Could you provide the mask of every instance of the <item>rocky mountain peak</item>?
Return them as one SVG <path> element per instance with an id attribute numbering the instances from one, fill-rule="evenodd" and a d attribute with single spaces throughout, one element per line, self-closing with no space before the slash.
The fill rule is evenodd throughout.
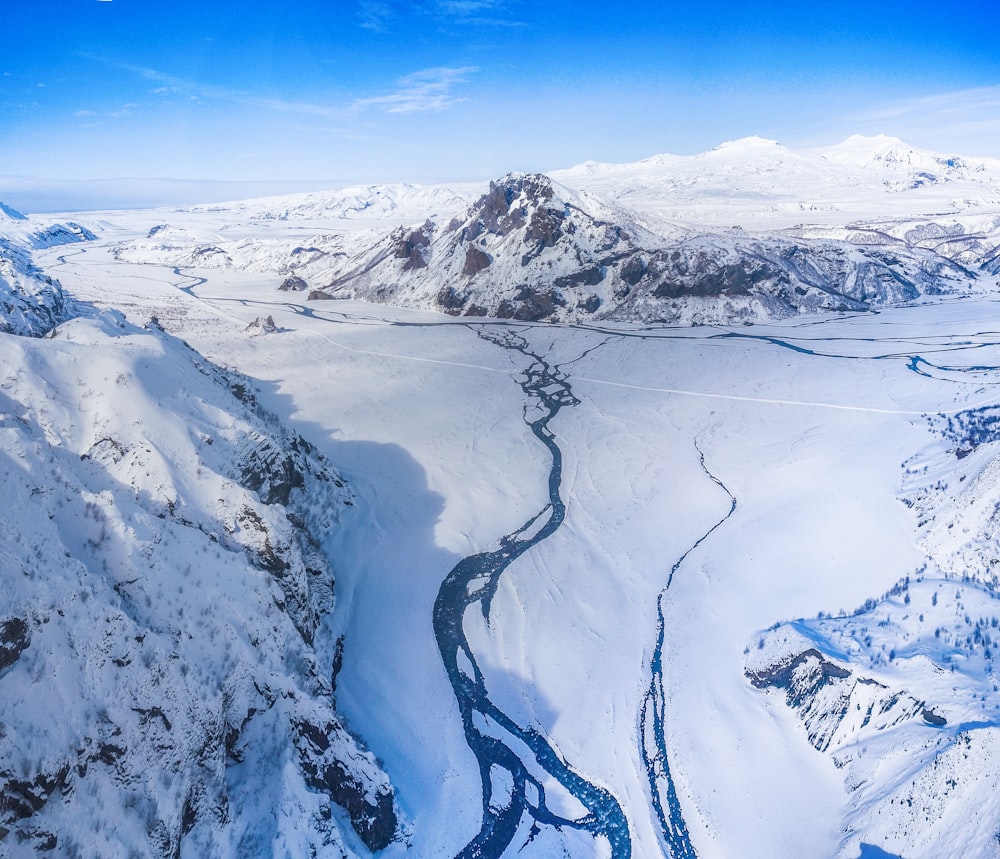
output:
<path id="1" fill-rule="evenodd" d="M 490 182 L 489 190 L 472 205 L 465 220 L 456 219 L 451 226 L 455 228 L 462 227 L 462 241 L 474 241 L 485 233 L 504 236 L 523 227 L 538 209 L 553 201 L 555 194 L 551 180 L 546 176 L 539 174 L 525 174 L 511 173 L 498 180 Z"/>

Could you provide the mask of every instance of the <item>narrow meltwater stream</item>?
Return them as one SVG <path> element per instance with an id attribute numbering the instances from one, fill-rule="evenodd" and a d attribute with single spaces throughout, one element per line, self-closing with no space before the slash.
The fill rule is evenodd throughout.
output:
<path id="1" fill-rule="evenodd" d="M 669 764 L 666 733 L 667 703 L 664 682 L 663 656 L 665 637 L 664 603 L 675 575 L 689 556 L 736 512 L 737 500 L 724 484 L 706 466 L 704 453 L 696 441 L 695 445 L 702 470 L 729 497 L 730 505 L 727 513 L 681 555 L 671 568 L 666 585 L 657 602 L 657 640 L 650 662 L 650 683 L 644 699 L 640 715 L 640 751 L 647 774 L 652 802 L 669 855 L 673 859 L 695 859 L 696 855 L 683 815 Z"/>
<path id="2" fill-rule="evenodd" d="M 565 373 L 531 350 L 526 339 L 514 331 L 478 329 L 479 336 L 532 361 L 517 381 L 539 414 L 530 420 L 528 405 L 524 417 L 536 438 L 548 449 L 551 459 L 546 506 L 517 530 L 501 539 L 499 549 L 474 554 L 459 561 L 442 583 L 434 606 L 433 621 L 437 643 L 460 709 L 466 740 L 478 761 L 482 782 L 482 823 L 478 833 L 460 853 L 459 857 L 496 859 L 505 854 L 528 817 L 532 820 L 526 844 L 539 834 L 543 826 L 584 831 L 607 841 L 614 859 L 631 857 L 631 840 L 627 820 L 617 799 L 606 789 L 592 783 L 573 769 L 538 730 L 517 724 L 490 699 L 487 685 L 465 633 L 463 621 L 466 610 L 477 603 L 486 620 L 502 574 L 514 560 L 553 534 L 565 519 L 565 504 L 561 496 L 562 454 L 549 424 L 562 408 L 578 405 Z M 543 772 L 556 781 L 586 809 L 586 815 L 570 819 L 549 809 L 544 786 L 537 774 Z"/>

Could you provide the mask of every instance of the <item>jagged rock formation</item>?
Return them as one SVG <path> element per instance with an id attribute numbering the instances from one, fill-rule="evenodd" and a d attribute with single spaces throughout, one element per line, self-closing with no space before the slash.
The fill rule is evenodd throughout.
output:
<path id="1" fill-rule="evenodd" d="M 279 330 L 271 315 L 264 317 L 258 317 L 252 322 L 248 324 L 244 330 L 252 336 L 277 333 Z"/>
<path id="2" fill-rule="evenodd" d="M 851 743 L 862 730 L 881 731 L 896 726 L 906 720 L 920 717 L 928 724 L 940 726 L 947 722 L 924 703 L 904 693 L 893 691 L 885 684 L 871 678 L 858 675 L 848 667 L 826 657 L 813 646 L 780 659 L 773 663 L 747 670 L 747 676 L 757 689 L 780 689 L 784 691 L 787 705 L 798 713 L 804 724 L 810 744 L 823 753 Z"/>
<path id="3" fill-rule="evenodd" d="M 308 285 L 306 281 L 297 275 L 288 275 L 278 287 L 279 291 L 291 291 L 295 292 L 308 290 Z"/>

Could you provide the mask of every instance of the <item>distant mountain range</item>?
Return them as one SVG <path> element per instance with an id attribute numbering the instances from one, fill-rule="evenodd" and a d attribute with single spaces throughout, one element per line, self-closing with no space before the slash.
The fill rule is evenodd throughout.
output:
<path id="1" fill-rule="evenodd" d="M 231 267 L 300 277 L 313 299 L 354 298 L 467 315 L 542 321 L 624 320 L 676 324 L 754 322 L 819 310 L 861 311 L 937 295 L 963 295 L 986 287 L 1000 268 L 1000 162 L 939 155 L 915 149 L 893 138 L 853 138 L 829 149 L 792 151 L 772 141 L 749 137 L 692 157 L 662 155 L 624 165 L 589 163 L 550 174 L 510 174 L 482 186 L 371 186 L 162 212 L 166 219 L 143 238 L 122 242 L 117 253 L 121 260 L 153 260 L 182 266 Z M 231 238 L 236 223 L 283 224 L 286 231 L 260 229 Z"/>

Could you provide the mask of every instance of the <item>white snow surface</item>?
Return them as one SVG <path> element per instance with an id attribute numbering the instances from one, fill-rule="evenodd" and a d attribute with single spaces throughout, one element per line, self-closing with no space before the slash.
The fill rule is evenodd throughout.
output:
<path id="1" fill-rule="evenodd" d="M 157 440 L 153 486 L 183 486 L 193 508 L 221 522 L 250 497 L 194 458 L 199 430 L 148 409 L 130 424 L 132 390 L 165 393 L 156 361 L 141 375 L 135 354 L 174 354 L 168 335 L 138 328 L 151 318 L 213 362 L 254 379 L 260 405 L 330 461 L 354 492 L 320 547 L 337 568 L 335 595 L 310 654 L 260 572 L 247 576 L 246 545 L 228 561 L 240 591 L 197 573 L 219 637 L 242 598 L 286 633 L 259 646 L 240 638 L 231 651 L 292 688 L 303 707 L 326 682 L 288 669 L 287 647 L 328 677 L 334 641 L 345 641 L 333 713 L 377 758 L 393 788 L 402 827 L 381 856 L 455 857 L 479 829 L 482 786 L 433 634 L 431 615 L 440 584 L 460 558 L 492 548 L 546 505 L 549 455 L 525 425 L 526 399 L 516 380 L 527 361 L 478 336 L 483 331 L 514 330 L 565 371 L 580 404 L 564 408 L 550 426 L 562 450 L 566 522 L 504 573 L 487 621 L 469 612 L 464 625 L 493 701 L 517 723 L 540 731 L 577 772 L 613 793 L 626 813 L 634 857 L 667 855 L 640 752 L 639 722 L 657 636 L 657 601 L 674 571 L 663 601 L 667 754 L 692 847 L 702 859 L 787 856 L 997 856 L 996 765 L 1000 699 L 993 676 L 1000 435 L 994 430 L 1000 349 L 993 273 L 985 266 L 967 289 L 869 313 L 808 313 L 766 324 L 684 327 L 604 321 L 557 325 L 454 316 L 351 299 L 320 301 L 277 288 L 287 274 L 337 268 L 334 255 L 357 260 L 391 232 L 396 204 L 374 195 L 375 219 L 351 220 L 370 208 L 361 202 L 267 201 L 176 211 L 103 213 L 85 224 L 99 239 L 66 249 L 33 250 L 33 262 L 78 301 L 122 313 L 64 323 L 45 341 L 3 334 L 6 492 L 15 511 L 4 527 L 6 556 L 59 569 L 44 597 L 70 613 L 50 613 L 51 657 L 74 714 L 64 738 L 19 724 L 36 759 L 53 761 L 93 700 L 58 655 L 102 632 L 76 632 L 85 605 L 121 606 L 88 502 L 114 514 L 108 533 L 140 532 L 158 496 L 112 505 L 90 481 L 95 455 L 80 465 L 108 423 L 134 447 L 147 435 Z M 753 138 L 690 159 L 661 155 L 633 165 L 586 165 L 553 174 L 574 208 L 596 220 L 628 211 L 630 231 L 720 248 L 704 231 L 733 226 L 870 247 L 941 252 L 973 269 L 996 258 L 1000 185 L 998 165 L 923 153 L 889 139 L 855 139 L 823 151 L 796 152 Z M 245 817 L 279 812 L 287 827 L 260 835 L 249 855 L 304 848 L 291 823 L 317 812 L 319 801 L 298 774 L 265 755 L 258 767 L 229 767 L 226 783 Z M 609 845 L 584 834 L 522 831 L 506 855 L 604 857 Z M 463 217 L 462 205 L 446 194 L 407 209 L 407 229 Z M 181 560 L 222 548 L 200 537 L 169 555 L 150 553 L 164 577 L 182 575 Z M 45 631 L 0 678 L 5 690 L 37 664 Z M 281 728 L 261 721 L 248 739 L 279 755 Z M 369 855 L 345 823 L 330 854 Z M 373 790 L 385 784 L 371 757 L 357 751 Z M 7 601 L 40 600 L 25 575 Z M 574 800 L 550 783 L 552 807 L 571 814 Z M 799 698 L 772 679 L 801 655 L 791 672 Z M 81 513 L 48 516 L 30 492 L 47 486 L 43 504 Z M 223 843 L 206 825 L 185 849 Z M 80 805 L 94 838 L 104 838 L 100 815 Z M 199 610 L 173 593 L 162 612 Z M 177 818 L 185 801 L 175 789 L 162 806 Z M 64 550 L 83 560 L 59 567 Z M 115 795 L 109 782 L 93 805 Z"/>

